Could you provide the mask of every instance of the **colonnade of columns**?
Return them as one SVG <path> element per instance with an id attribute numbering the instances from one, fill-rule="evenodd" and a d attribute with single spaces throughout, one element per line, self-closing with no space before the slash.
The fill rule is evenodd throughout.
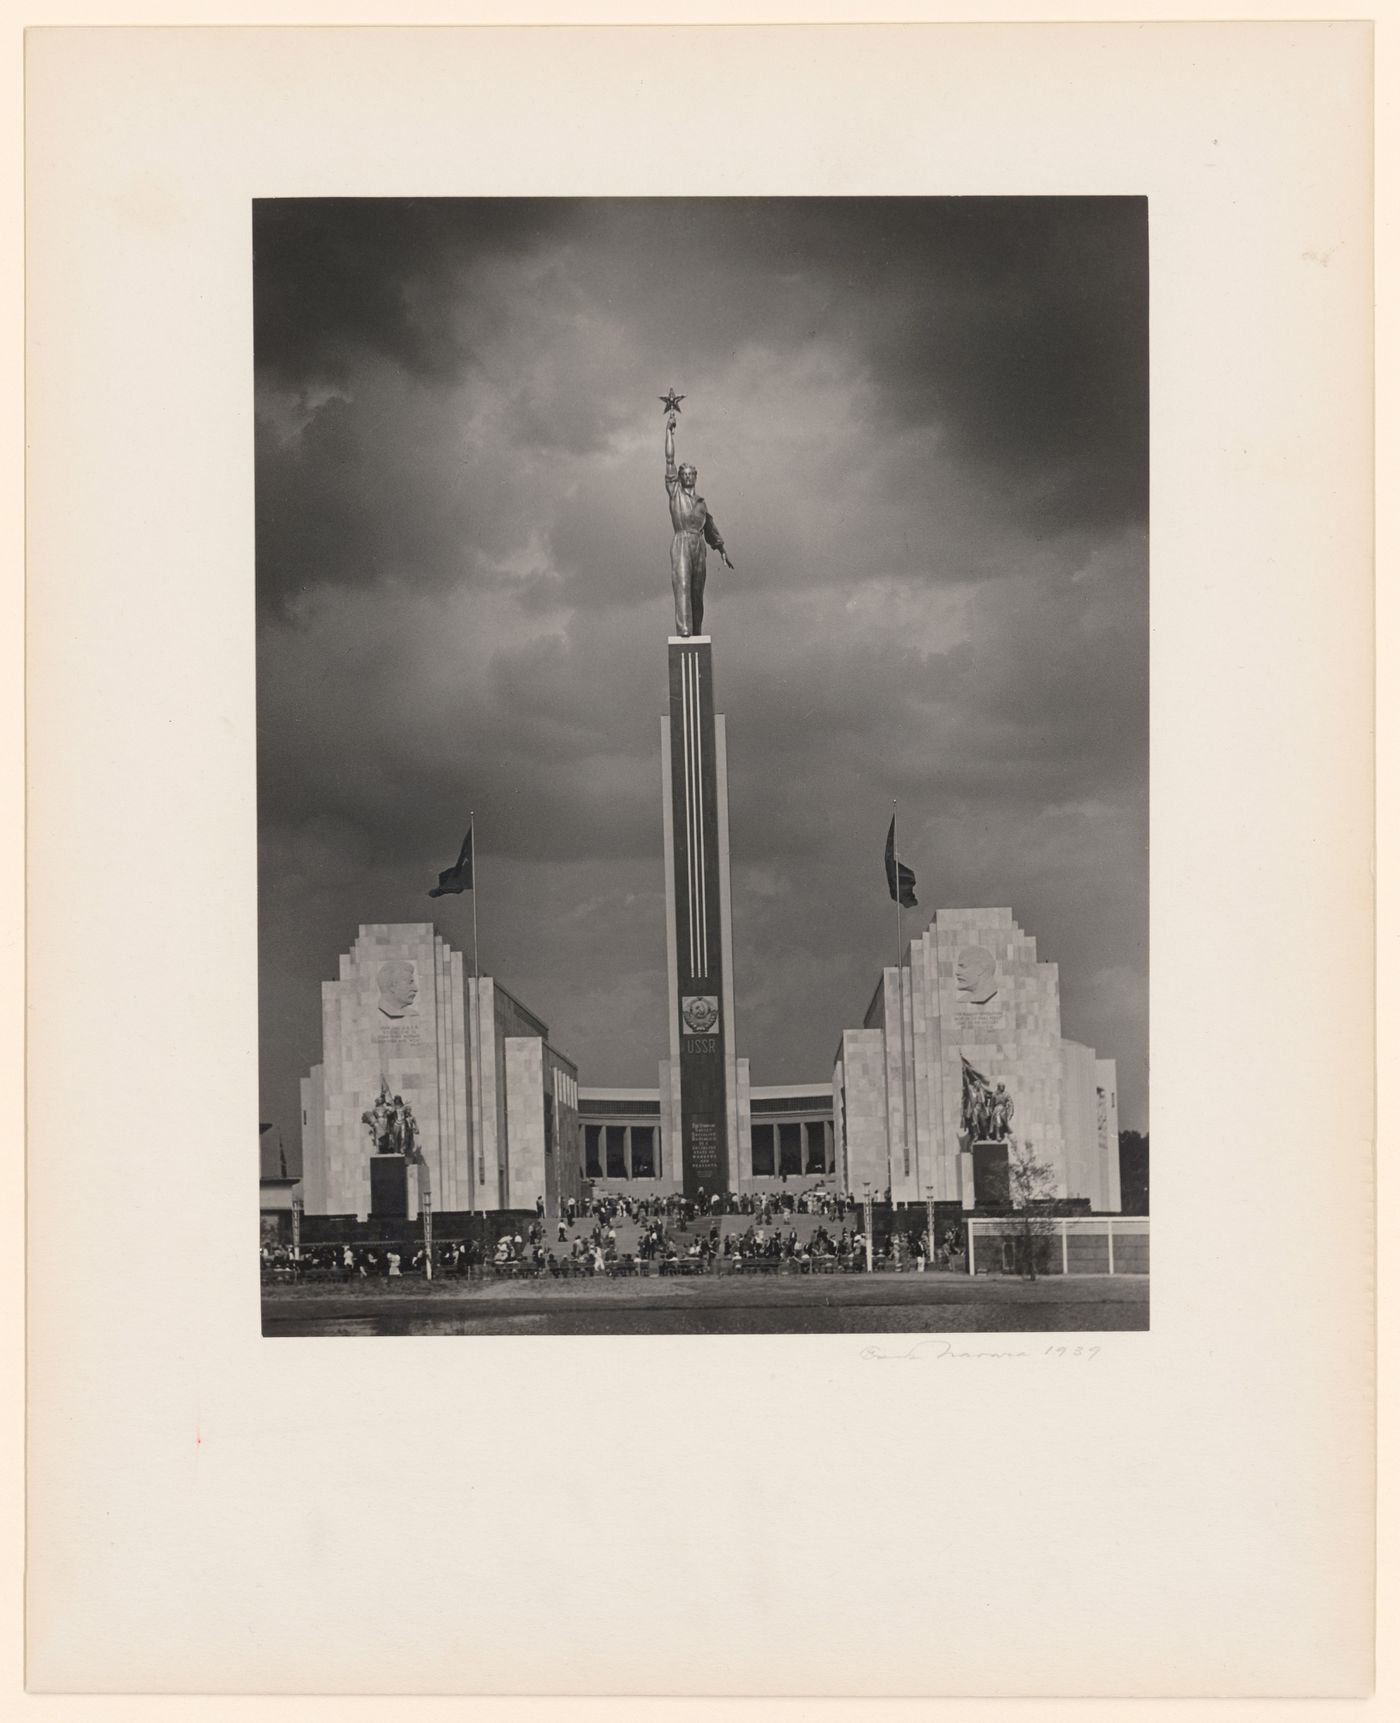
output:
<path id="1" fill-rule="evenodd" d="M 835 1172 L 834 1126 L 830 1120 L 823 1120 L 759 1117 L 752 1120 L 753 1131 L 769 1127 L 772 1132 L 773 1156 L 771 1172 L 761 1173 L 754 1172 L 751 1143 L 744 1159 L 745 1171 L 752 1177 L 780 1176 L 782 1169 L 782 1128 L 797 1125 L 800 1131 L 800 1145 L 799 1164 L 796 1169 L 789 1168 L 789 1176 L 817 1175 L 818 1169 L 812 1166 L 813 1132 L 819 1132 L 822 1152 L 822 1174 Z"/>
<path id="2" fill-rule="evenodd" d="M 584 1135 L 583 1147 L 585 1176 L 603 1178 L 622 1176 L 630 1180 L 635 1177 L 653 1178 L 659 1175 L 660 1134 L 659 1121 L 636 1122 L 584 1120 L 582 1124 Z M 609 1172 L 610 1136 L 615 1147 L 619 1131 L 625 1172 L 621 1175 Z M 590 1160 L 587 1150 L 588 1133 L 596 1131 L 596 1160 Z M 637 1168 L 639 1158 L 645 1165 L 640 1174 Z M 649 1171 L 645 1168 L 649 1140 Z M 597 1172 L 590 1170 L 596 1164 Z"/>
<path id="3" fill-rule="evenodd" d="M 581 1119 L 583 1135 L 580 1147 L 584 1176 L 606 1181 L 610 1178 L 645 1179 L 662 1176 L 659 1120 Z M 800 1152 L 797 1167 L 788 1166 L 788 1177 L 832 1175 L 836 1170 L 834 1125 L 830 1120 L 773 1117 L 754 1119 L 753 1130 L 771 1131 L 772 1149 L 771 1171 L 754 1171 L 752 1133 L 737 1159 L 736 1188 L 743 1188 L 751 1180 L 781 1176 L 783 1167 L 782 1130 L 796 1126 L 800 1134 Z M 609 1171 L 610 1164 L 615 1167 L 617 1150 L 621 1149 L 623 1172 Z M 819 1144 L 822 1163 L 820 1169 L 814 1164 L 813 1147 Z M 588 1153 L 591 1140 L 595 1153 Z"/>

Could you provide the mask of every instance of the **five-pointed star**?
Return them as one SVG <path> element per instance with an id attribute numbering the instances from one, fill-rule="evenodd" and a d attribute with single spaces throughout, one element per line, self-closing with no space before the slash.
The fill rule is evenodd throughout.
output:
<path id="1" fill-rule="evenodd" d="M 658 397 L 662 402 L 665 411 L 678 413 L 681 411 L 680 404 L 686 397 L 675 393 L 674 389 L 670 388 L 665 396 Z"/>

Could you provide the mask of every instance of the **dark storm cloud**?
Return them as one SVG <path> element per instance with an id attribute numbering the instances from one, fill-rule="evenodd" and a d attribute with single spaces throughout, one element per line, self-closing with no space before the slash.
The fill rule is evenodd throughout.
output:
<path id="1" fill-rule="evenodd" d="M 728 714 L 738 1006 L 757 1082 L 825 1076 L 838 1030 L 858 1020 L 893 937 L 879 861 L 892 796 L 923 904 L 1006 903 L 1061 968 L 1066 1030 L 1119 1057 L 1125 1123 L 1145 1121 L 1146 732 L 1145 213 L 1140 201 L 1083 199 L 262 205 L 257 212 L 260 911 L 263 949 L 265 1117 L 292 1116 L 296 1077 L 317 1054 L 319 987 L 361 921 L 439 918 L 447 938 L 463 943 L 462 905 L 429 903 L 425 890 L 477 810 L 486 959 L 543 1014 L 591 1082 L 653 1083 L 664 997 L 659 745 L 669 613 L 659 391 L 672 383 L 687 396 L 679 435 L 739 566 L 710 572 L 718 705 Z"/>
<path id="2" fill-rule="evenodd" d="M 952 199 L 812 200 L 751 210 L 745 237 L 750 246 L 763 238 L 794 267 L 828 278 L 830 291 L 811 323 L 862 345 L 880 384 L 885 411 L 915 425 L 946 425 L 956 450 L 999 475 L 1016 506 L 1047 529 L 1145 519 L 1147 502 L 1147 206 L 1145 198 L 956 198 Z"/>
<path id="3" fill-rule="evenodd" d="M 642 661 L 656 625 L 636 616 L 595 642 L 532 631 L 532 619 L 503 596 L 495 610 L 457 598 L 400 591 L 384 595 L 322 593 L 300 606 L 295 625 L 265 637 L 260 656 L 260 818 L 272 829 L 317 809 L 359 837 L 364 861 L 421 868 L 452 824 L 472 804 L 492 809 L 492 846 L 499 854 L 554 859 L 646 853 L 657 833 L 655 735 L 657 702 L 665 703 L 664 677 L 627 679 L 627 660 Z M 306 665 L 318 667 L 313 687 L 307 688 Z"/>
<path id="4" fill-rule="evenodd" d="M 673 308 L 675 279 L 724 279 L 726 292 L 685 299 L 686 320 L 702 342 L 779 331 L 786 346 L 827 340 L 862 355 L 878 384 L 883 414 L 912 425 L 944 427 L 955 450 L 1009 486 L 1004 498 L 1047 530 L 1145 519 L 1147 502 L 1147 204 L 1144 198 L 1051 198 L 643 200 L 608 211 L 621 230 L 648 233 L 644 257 L 668 264 L 654 282 L 653 308 Z M 735 272 L 746 285 L 736 296 L 728 289 Z"/>
<path id="5" fill-rule="evenodd" d="M 344 385 L 367 360 L 388 360 L 412 382 L 411 409 L 434 424 L 442 456 L 458 434 L 424 390 L 458 381 L 473 363 L 507 404 L 492 424 L 497 450 L 534 458 L 601 446 L 636 409 L 615 387 L 621 360 L 607 313 L 616 307 L 641 350 L 697 353 L 773 340 L 793 363 L 825 344 L 838 346 L 873 379 L 877 411 L 891 424 L 940 429 L 992 506 L 1046 533 L 1147 518 L 1147 264 L 1145 199 L 640 200 L 590 206 L 555 200 L 274 200 L 255 205 L 255 354 L 263 382 L 297 394 Z M 484 520 L 471 506 L 467 474 L 402 461 L 402 397 L 326 402 L 296 438 L 279 439 L 265 423 L 258 446 L 258 578 L 269 595 L 324 579 L 376 579 L 401 546 L 406 557 Z M 501 261 L 536 266 L 501 290 Z M 562 359 L 551 376 L 538 363 L 545 344 Z M 511 345 L 509 331 L 534 325 L 536 339 Z"/>
<path id="6" fill-rule="evenodd" d="M 253 203 L 254 328 L 255 362 L 260 370 L 295 384 L 343 382 L 365 355 L 389 359 L 417 377 L 446 378 L 469 361 L 472 349 L 456 319 L 457 300 L 475 260 L 507 250 L 528 250 L 568 225 L 577 206 L 567 200 L 343 199 L 261 199 Z"/>

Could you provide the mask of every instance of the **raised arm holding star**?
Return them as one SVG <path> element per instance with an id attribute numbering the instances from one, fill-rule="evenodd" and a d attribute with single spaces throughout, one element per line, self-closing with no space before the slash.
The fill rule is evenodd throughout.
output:
<path id="1" fill-rule="evenodd" d="M 677 466 L 675 456 L 675 430 L 682 397 L 672 389 L 660 399 L 666 411 L 665 448 L 666 467 L 665 480 L 674 534 L 671 551 L 672 584 L 675 601 L 677 634 L 683 638 L 702 631 L 707 546 L 716 550 L 727 567 L 734 568 L 719 530 L 703 498 L 696 493 L 697 470 L 689 462 Z"/>

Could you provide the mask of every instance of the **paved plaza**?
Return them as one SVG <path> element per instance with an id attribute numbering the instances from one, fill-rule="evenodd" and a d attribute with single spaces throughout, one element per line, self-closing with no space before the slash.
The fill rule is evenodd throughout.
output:
<path id="1" fill-rule="evenodd" d="M 755 1280 L 705 1277 L 632 1281 L 600 1280 L 562 1291 L 556 1282 L 440 1283 L 316 1285 L 267 1288 L 263 1295 L 263 1330 L 267 1336 L 481 1334 L 689 1334 L 834 1333 L 874 1335 L 1147 1330 L 1150 1303 L 1146 1276 L 1092 1276 L 1028 1280 L 929 1274 L 922 1275 Z"/>

